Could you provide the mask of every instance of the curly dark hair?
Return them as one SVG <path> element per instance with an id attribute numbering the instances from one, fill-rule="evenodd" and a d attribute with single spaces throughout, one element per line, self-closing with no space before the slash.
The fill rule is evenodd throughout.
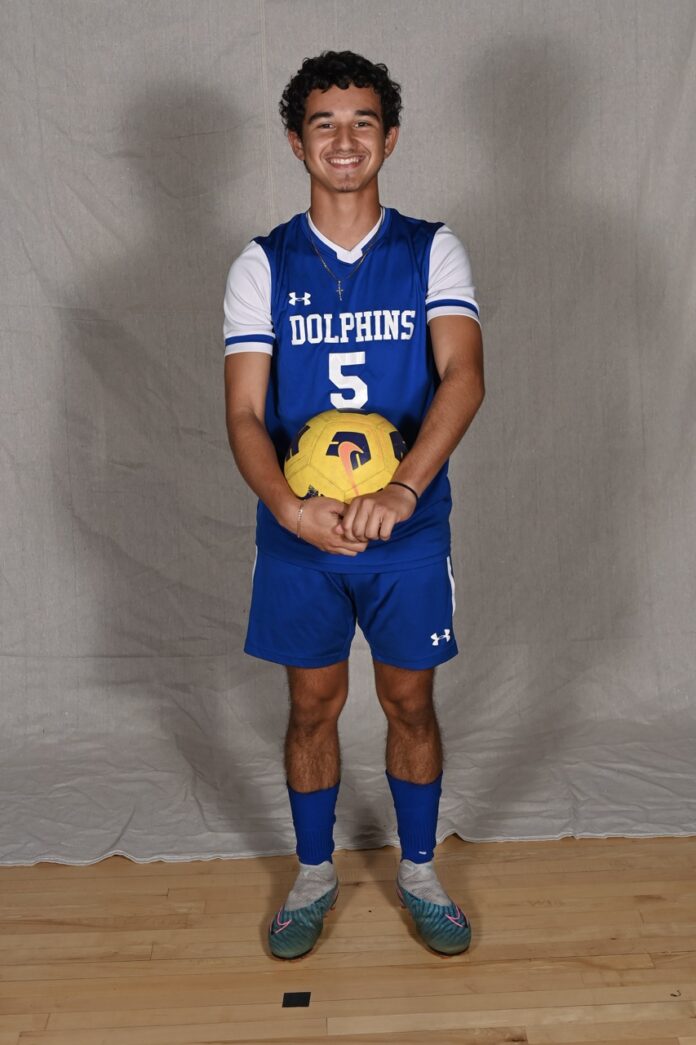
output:
<path id="1" fill-rule="evenodd" d="M 387 67 L 382 63 L 373 63 L 364 57 L 351 51 L 324 51 L 318 57 L 305 58 L 300 69 L 291 79 L 283 92 L 278 108 L 286 131 L 293 130 L 301 139 L 306 97 L 316 88 L 324 91 L 334 85 L 344 89 L 351 85 L 358 87 L 372 87 L 380 98 L 385 135 L 394 126 L 399 126 L 402 106 L 400 85 L 390 79 Z"/>

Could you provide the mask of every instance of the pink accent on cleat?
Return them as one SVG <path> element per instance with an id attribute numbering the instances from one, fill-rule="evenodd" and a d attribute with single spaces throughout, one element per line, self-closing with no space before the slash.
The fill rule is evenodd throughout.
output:
<path id="1" fill-rule="evenodd" d="M 458 914 L 456 918 L 448 914 L 445 915 L 452 923 L 458 927 L 464 928 L 464 919 L 465 917 L 462 912 L 458 905 L 456 905 Z"/>
<path id="2" fill-rule="evenodd" d="M 287 921 L 283 922 L 280 919 L 282 908 L 276 913 L 275 920 L 277 927 L 275 934 L 276 935 L 288 926 L 292 922 L 292 918 L 289 916 Z M 271 923 L 271 930 L 272 932 L 273 921 Z"/>

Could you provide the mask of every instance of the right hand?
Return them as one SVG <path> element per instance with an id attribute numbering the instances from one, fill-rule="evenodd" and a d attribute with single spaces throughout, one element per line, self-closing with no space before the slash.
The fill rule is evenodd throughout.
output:
<path id="1" fill-rule="evenodd" d="M 300 529 L 300 539 L 304 540 L 321 550 L 329 553 L 354 557 L 367 548 L 368 542 L 351 539 L 333 531 L 346 509 L 345 503 L 329 497 L 319 496 L 298 501 L 291 507 L 282 523 L 287 529 L 296 534 L 298 507 L 303 507 Z"/>

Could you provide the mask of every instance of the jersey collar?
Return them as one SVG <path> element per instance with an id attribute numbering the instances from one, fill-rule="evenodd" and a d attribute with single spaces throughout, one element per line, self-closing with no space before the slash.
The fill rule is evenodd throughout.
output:
<path id="1" fill-rule="evenodd" d="M 359 260 L 363 253 L 363 249 L 377 232 L 381 225 L 381 233 L 386 229 L 390 214 L 390 208 L 381 207 L 381 215 L 379 220 L 359 243 L 349 250 L 331 241 L 320 232 L 312 221 L 308 213 L 303 212 L 301 216 L 305 230 L 308 236 L 313 236 L 332 251 L 341 262 L 351 263 Z"/>

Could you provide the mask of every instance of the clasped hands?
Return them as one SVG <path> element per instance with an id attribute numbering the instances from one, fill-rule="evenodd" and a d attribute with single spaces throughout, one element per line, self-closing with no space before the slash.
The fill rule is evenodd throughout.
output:
<path id="1" fill-rule="evenodd" d="M 388 486 L 379 491 L 356 497 L 347 505 L 335 499 L 321 496 L 309 499 L 303 505 L 300 537 L 322 550 L 332 553 L 353 556 L 366 549 L 369 540 L 389 540 L 395 525 L 410 518 L 415 510 L 416 501 L 410 490 L 397 486 Z"/>

